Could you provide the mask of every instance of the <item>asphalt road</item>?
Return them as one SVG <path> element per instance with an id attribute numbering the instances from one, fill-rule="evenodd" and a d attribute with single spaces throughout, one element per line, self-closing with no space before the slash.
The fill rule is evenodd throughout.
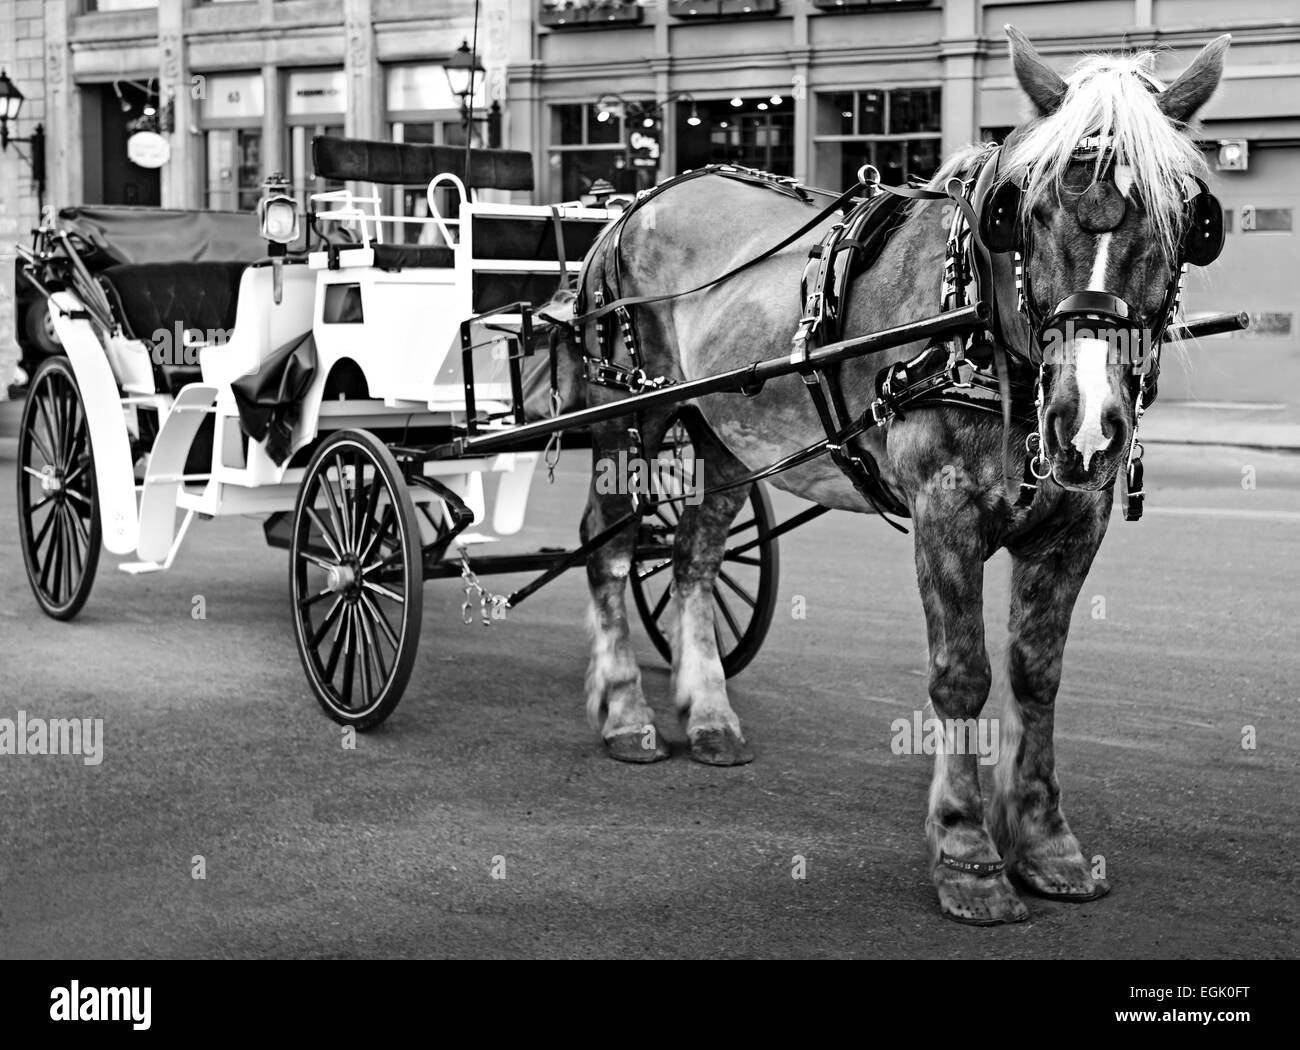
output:
<path id="1" fill-rule="evenodd" d="M 1160 445 L 1148 453 L 1149 515 L 1140 525 L 1116 520 L 1076 610 L 1059 704 L 1057 749 L 1067 813 L 1088 854 L 1104 856 L 1113 894 L 1087 906 L 1032 900 L 1028 924 L 973 930 L 943 920 L 927 877 L 922 824 L 932 759 L 892 754 L 890 723 L 924 704 L 924 635 L 908 539 L 865 517 L 833 513 L 784 541 L 780 606 L 765 650 L 731 688 L 758 759 L 746 768 L 716 769 L 691 763 L 668 707 L 668 673 L 640 632 L 647 690 L 677 751 L 671 761 L 641 768 L 607 761 L 582 713 L 584 582 L 571 573 L 490 629 L 462 626 L 454 582 L 427 586 L 424 639 L 412 686 L 393 719 L 349 750 L 307 692 L 291 638 L 285 552 L 265 548 L 257 522 L 239 519 L 197 525 L 171 573 L 131 578 L 103 559 L 94 595 L 76 623 L 44 620 L 29 595 L 15 538 L 13 482 L 0 485 L 0 715 L 103 718 L 105 759 L 94 768 L 73 757 L 0 756 L 0 956 L 224 957 L 490 956 L 1295 957 L 1300 939 L 1300 625 L 1300 456 Z M 524 537 L 533 545 L 572 542 L 580 509 L 585 453 L 573 453 L 553 489 L 540 478 Z M 995 644 L 1004 634 L 1007 563 L 992 562 L 987 615 Z M 207 619 L 191 618 L 193 596 L 205 597 Z M 1257 747 L 1243 750 L 1243 727 L 1255 726 Z M 791 878 L 796 855 L 806 859 L 806 879 Z M 1242 489 L 1243 466 L 1254 467 L 1255 489 Z M 806 619 L 790 616 L 796 595 L 805 598 Z"/>

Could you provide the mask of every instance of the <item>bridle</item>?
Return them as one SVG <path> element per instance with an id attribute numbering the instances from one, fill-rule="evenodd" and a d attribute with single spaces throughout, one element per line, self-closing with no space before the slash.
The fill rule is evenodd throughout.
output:
<path id="1" fill-rule="evenodd" d="M 1138 421 L 1155 400 L 1161 341 L 1178 310 L 1187 266 L 1207 266 L 1219 256 L 1224 242 L 1222 207 L 1203 181 L 1195 177 L 1196 191 L 1185 201 L 1185 216 L 1176 267 L 1156 315 L 1147 319 L 1118 293 L 1091 289 L 1069 293 L 1049 310 L 1042 311 L 1033 291 L 1029 263 L 1033 256 L 1033 223 L 1022 222 L 1024 187 L 1002 176 L 1000 165 L 1005 143 L 986 160 L 973 194 L 980 223 L 980 240 L 988 257 L 978 269 L 995 286 L 1009 259 L 1013 270 L 1015 309 L 1026 327 L 1024 344 L 1020 346 L 1006 323 L 996 325 L 1007 348 L 1038 370 L 1037 397 L 1038 430 L 1026 440 L 1026 476 L 1018 505 L 1031 502 L 1036 483 L 1051 474 L 1045 459 L 1045 342 L 1071 327 L 1123 332 L 1146 343 L 1145 351 L 1130 357 L 1130 388 L 1134 406 L 1134 427 L 1127 460 L 1127 519 L 1140 518 L 1142 493 L 1141 446 L 1137 439 Z M 1076 217 L 1083 229 L 1100 234 L 1121 226 L 1130 207 L 1124 195 L 1114 185 L 1114 160 L 1076 201 Z M 1080 142 L 1073 154 L 1077 160 L 1094 159 L 1108 144 L 1093 136 Z"/>

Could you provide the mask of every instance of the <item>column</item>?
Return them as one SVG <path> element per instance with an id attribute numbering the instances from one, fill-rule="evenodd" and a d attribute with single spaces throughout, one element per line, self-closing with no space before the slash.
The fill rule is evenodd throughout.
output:
<path id="1" fill-rule="evenodd" d="M 941 153 L 945 156 L 966 144 L 979 140 L 977 63 L 984 51 L 980 31 L 980 10 L 976 0 L 948 0 L 944 7 L 943 37 L 940 43 L 940 52 L 943 62 Z"/>
<path id="2" fill-rule="evenodd" d="M 348 87 L 348 107 L 344 132 L 351 137 L 374 139 L 382 138 L 383 85 L 376 53 L 374 28 L 371 11 L 371 0 L 344 0 L 345 53 L 344 64 Z"/>
<path id="3" fill-rule="evenodd" d="M 184 40 L 185 0 L 159 0 L 158 14 L 159 92 L 164 114 L 170 106 L 172 132 L 167 136 L 171 146 L 171 157 L 159 172 L 162 207 L 189 209 L 198 206 L 200 176 L 199 165 L 202 161 L 201 143 L 189 131 L 197 121 L 198 111 L 206 91 L 203 77 L 191 77 Z"/>

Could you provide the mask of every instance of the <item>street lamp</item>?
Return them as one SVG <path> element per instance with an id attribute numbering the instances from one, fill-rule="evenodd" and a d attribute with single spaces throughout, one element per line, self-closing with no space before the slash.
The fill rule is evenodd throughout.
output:
<path id="1" fill-rule="evenodd" d="M 38 124 L 29 138 L 11 137 L 9 133 L 9 121 L 16 123 L 25 96 L 10 79 L 4 69 L 0 67 L 0 150 L 6 150 L 11 142 L 29 144 L 31 148 L 31 155 L 27 159 L 37 188 L 38 204 L 38 214 L 43 211 L 43 200 L 45 189 L 45 136 L 43 124 Z"/>
<path id="2" fill-rule="evenodd" d="M 446 63 L 444 69 L 451 92 L 460 99 L 462 122 L 468 132 L 472 120 L 473 98 L 476 77 L 486 71 L 472 51 L 467 40 L 463 40 L 461 45 Z"/>

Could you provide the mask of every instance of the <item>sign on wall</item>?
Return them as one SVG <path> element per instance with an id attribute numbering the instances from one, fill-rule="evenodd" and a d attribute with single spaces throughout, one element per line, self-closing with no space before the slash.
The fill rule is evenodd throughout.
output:
<path id="1" fill-rule="evenodd" d="M 645 168 L 658 168 L 660 156 L 660 147 L 659 128 L 651 129 L 638 128 L 632 131 L 629 137 L 629 150 L 632 167 Z"/>
<path id="2" fill-rule="evenodd" d="M 347 80 L 344 70 L 311 70 L 290 72 L 287 81 L 286 111 L 289 116 L 318 115 L 341 115 L 347 112 Z"/>
<path id="3" fill-rule="evenodd" d="M 206 77 L 202 116 L 209 119 L 261 118 L 264 111 L 264 91 L 261 73 L 248 74 L 214 74 Z"/>
<path id="4" fill-rule="evenodd" d="M 150 131 L 140 131 L 131 135 L 127 141 L 127 154 L 130 162 L 144 169 L 157 169 L 162 167 L 170 160 L 171 150 L 170 144 L 166 138 L 156 132 Z"/>

